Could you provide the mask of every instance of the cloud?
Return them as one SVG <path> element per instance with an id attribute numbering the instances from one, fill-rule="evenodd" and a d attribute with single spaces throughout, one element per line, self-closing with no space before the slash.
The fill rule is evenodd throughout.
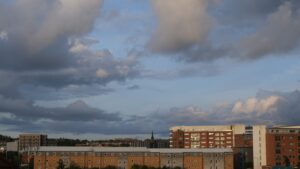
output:
<path id="1" fill-rule="evenodd" d="M 133 85 L 126 88 L 129 90 L 136 90 L 140 89 L 140 86 L 138 85 Z"/>
<path id="2" fill-rule="evenodd" d="M 122 82 L 130 78 L 138 76 L 138 61 L 132 57 L 115 58 L 108 49 L 98 50 L 92 49 L 94 44 L 98 43 L 98 39 L 84 36 L 92 30 L 95 21 L 99 15 L 102 3 L 102 0 L 78 0 L 75 2 L 71 0 L 47 0 L 43 1 L 37 0 L 17 0 L 12 2 L 4 1 L 0 1 L 0 32 L 1 36 L 0 45 L 0 76 L 9 80 L 0 83 L 0 94 L 6 97 L 18 97 L 26 98 L 24 88 L 28 87 L 41 89 L 45 89 L 44 92 L 58 90 L 70 96 L 67 92 L 73 86 L 83 89 L 90 85 L 98 86 L 96 85 L 104 86 L 112 81 L 117 81 Z M 105 70 L 106 74 L 102 71 L 101 77 L 99 79 L 100 70 Z"/>
<path id="3" fill-rule="evenodd" d="M 265 24 L 262 25 L 257 31 L 242 39 L 241 43 L 237 46 L 239 53 L 242 58 L 254 59 L 272 54 L 283 54 L 292 51 L 299 46 L 300 34 L 300 7 L 295 10 L 293 8 L 293 4 L 290 2 L 286 2 L 280 6 L 277 10 L 269 15 L 268 16 Z"/>
<path id="4" fill-rule="evenodd" d="M 199 106 L 193 105 L 182 107 L 173 107 L 167 110 L 158 110 L 146 115 L 122 115 L 119 113 L 109 113 L 103 110 L 91 107 L 80 100 L 65 107 L 51 108 L 36 106 L 31 102 L 20 100 L 0 98 L 0 102 L 1 112 L 0 121 L 2 125 L 9 126 L 11 131 L 22 131 L 55 132 L 81 134 L 85 133 L 102 134 L 145 134 L 152 130 L 167 136 L 169 127 L 176 125 L 217 125 L 243 123 L 247 124 L 288 125 L 296 125 L 300 116 L 299 111 L 300 91 L 287 92 L 267 91 L 259 91 L 255 97 L 251 97 L 245 100 L 241 100 L 231 103 L 225 102 L 207 110 L 200 108 Z"/>
<path id="5" fill-rule="evenodd" d="M 23 120 L 27 120 L 31 121 L 45 119 L 59 121 L 92 121 L 97 120 L 112 121 L 116 121 L 120 120 L 119 114 L 115 113 L 107 113 L 102 110 L 90 107 L 82 101 L 77 101 L 65 107 L 47 108 L 35 105 L 30 101 L 19 99 L 8 99 L 1 96 L 0 99 L 1 100 L 0 107 L 0 112 L 3 112 L 5 114 L 10 114 L 17 119 Z"/>
<path id="6" fill-rule="evenodd" d="M 243 103 L 242 101 L 239 101 L 234 104 L 232 111 L 234 113 L 257 113 L 258 116 L 262 114 L 263 113 L 272 113 L 277 111 L 276 105 L 277 105 L 280 100 L 280 97 L 278 96 L 271 96 L 264 99 L 258 99 L 253 97 L 248 99 L 248 100 Z"/>
<path id="7" fill-rule="evenodd" d="M 152 2 L 154 10 L 158 20 L 158 26 L 156 30 L 150 40 L 148 44 L 149 47 L 152 51 L 164 53 L 174 53 L 191 48 L 195 44 L 203 42 L 206 38 L 211 26 L 211 18 L 207 12 L 208 4 L 207 0 L 179 0 L 167 1 L 153 0 Z"/>
<path id="8" fill-rule="evenodd" d="M 204 0 L 196 1 L 185 1 L 177 0 L 176 3 L 167 1 L 158 1 L 152 0 L 154 11 L 157 17 L 157 26 L 147 45 L 151 52 L 175 58 L 179 61 L 183 61 L 188 63 L 214 61 L 219 59 L 228 58 L 243 61 L 253 60 L 272 55 L 279 56 L 294 51 L 299 47 L 300 9 L 300 2 L 286 0 L 273 2 L 272 0 L 258 1 L 260 0 L 244 0 L 246 1 L 230 0 L 219 1 L 216 3 L 210 3 Z"/>
<path id="9" fill-rule="evenodd" d="M 7 32 L 3 31 L 1 31 L 0 34 L 0 40 L 8 40 L 8 36 Z"/>

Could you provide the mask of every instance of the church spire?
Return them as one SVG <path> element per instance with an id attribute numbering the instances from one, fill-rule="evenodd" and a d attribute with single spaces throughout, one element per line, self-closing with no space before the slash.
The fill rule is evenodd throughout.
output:
<path id="1" fill-rule="evenodd" d="M 152 129 L 151 141 L 152 140 L 154 140 L 154 134 Z"/>

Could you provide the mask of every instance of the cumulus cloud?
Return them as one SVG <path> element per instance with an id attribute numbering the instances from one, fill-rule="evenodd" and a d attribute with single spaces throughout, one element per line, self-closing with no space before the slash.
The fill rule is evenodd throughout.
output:
<path id="1" fill-rule="evenodd" d="M 173 53 L 181 51 L 190 48 L 195 44 L 203 42 L 206 38 L 212 23 L 210 15 L 207 12 L 208 4 L 208 0 L 178 0 L 168 1 L 152 0 L 153 7 L 158 19 L 158 25 L 157 29 L 154 33 L 148 44 L 151 49 L 156 52 L 169 53 Z"/>
<path id="2" fill-rule="evenodd" d="M 12 2 L 0 1 L 0 26 L 1 38 L 6 40 L 0 40 L 0 77 L 8 77 L 6 82 L 1 82 L 0 87 L 0 95 L 12 97 L 21 97 L 23 86 L 46 88 L 45 92 L 50 91 L 53 89 L 60 90 L 70 88 L 70 86 L 77 86 L 98 85 L 104 86 L 111 81 L 124 81 L 128 78 L 133 78 L 138 75 L 138 61 L 132 56 L 118 59 L 111 54 L 109 50 L 105 49 L 97 51 L 91 48 L 99 40 L 91 38 L 86 38 L 84 35 L 90 32 L 93 27 L 95 21 L 100 12 L 102 0 L 92 0 L 88 1 L 82 0 L 75 1 L 69 0 L 48 0 L 44 1 L 38 0 L 17 0 Z"/>
<path id="3" fill-rule="evenodd" d="M 257 113 L 257 116 L 259 116 L 264 113 L 272 113 L 277 111 L 277 105 L 280 100 L 280 97 L 278 96 L 271 96 L 264 99 L 258 99 L 254 97 L 247 99 L 245 102 L 239 101 L 234 104 L 232 111 L 234 113 Z"/>
<path id="4" fill-rule="evenodd" d="M 174 57 L 180 61 L 184 61 L 189 63 L 198 62 L 212 61 L 224 58 L 229 58 L 239 60 L 253 60 L 272 55 L 280 55 L 293 51 L 299 47 L 300 9 L 300 3 L 297 1 L 284 0 L 275 2 L 271 0 L 260 1 L 258 0 L 247 0 L 243 1 L 233 0 L 228 0 L 220 1 L 211 6 L 206 0 L 194 1 L 183 1 L 179 0 L 174 3 L 174 1 L 157 1 L 153 1 L 154 12 L 157 17 L 157 26 L 155 31 L 148 42 L 148 46 L 152 52 L 165 54 L 163 55 Z"/>

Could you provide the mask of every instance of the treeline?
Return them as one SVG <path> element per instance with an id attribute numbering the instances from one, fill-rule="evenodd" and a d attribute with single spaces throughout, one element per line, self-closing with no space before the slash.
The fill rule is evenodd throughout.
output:
<path id="1" fill-rule="evenodd" d="M 60 138 L 56 139 L 49 139 L 47 140 L 47 144 L 51 146 L 75 146 L 81 144 L 88 144 L 89 141 L 88 140 L 72 139 L 63 138 Z"/>
<path id="2" fill-rule="evenodd" d="M 10 142 L 14 140 L 15 139 L 9 136 L 1 135 L 0 133 L 0 142 Z"/>

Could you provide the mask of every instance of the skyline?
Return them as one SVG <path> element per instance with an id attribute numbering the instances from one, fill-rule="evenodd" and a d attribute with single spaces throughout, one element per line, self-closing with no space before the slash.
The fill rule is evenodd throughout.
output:
<path id="1" fill-rule="evenodd" d="M 142 138 L 148 137 L 152 130 L 161 137 L 167 137 L 169 127 L 176 125 L 238 124 L 238 123 L 271 125 L 276 124 L 291 125 L 299 123 L 300 115 L 300 87 L 299 50 L 300 28 L 300 2 L 291 0 L 276 1 L 272 0 L 213 0 L 168 0 L 164 1 L 154 0 L 88 0 L 2 0 L 0 7 L 0 133 L 14 135 L 23 132 L 31 132 L 46 133 L 50 136 L 58 137 L 63 136 L 85 138 L 137 137 Z"/>

